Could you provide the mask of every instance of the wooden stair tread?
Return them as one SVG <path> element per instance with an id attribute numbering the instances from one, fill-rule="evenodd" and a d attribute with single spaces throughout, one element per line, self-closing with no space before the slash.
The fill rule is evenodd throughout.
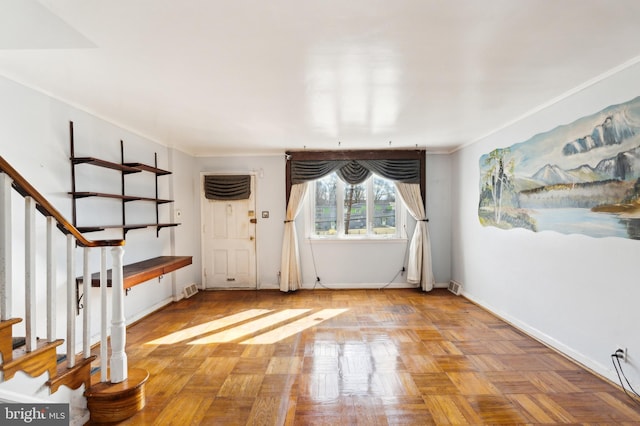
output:
<path id="1" fill-rule="evenodd" d="M 0 321 L 0 330 L 5 328 L 9 328 L 13 326 L 12 325 L 16 324 L 22 321 L 22 319 L 20 318 L 12 318 L 2 321 Z"/>
<path id="2" fill-rule="evenodd" d="M 35 378 L 48 370 L 50 377 L 55 377 L 57 363 L 56 354 L 56 347 L 62 344 L 65 340 L 59 339 L 52 342 L 41 340 L 37 341 L 37 348 L 28 353 L 25 346 L 13 350 L 12 355 L 13 358 L 3 363 L 0 367 L 4 374 L 4 381 L 11 379 L 17 371 L 22 371 Z"/>
<path id="3" fill-rule="evenodd" d="M 32 350 L 33 351 L 27 353 L 26 346 L 22 346 L 14 350 L 14 357 L 17 356 L 23 357 L 25 358 L 37 356 L 37 354 L 52 347 L 56 347 L 61 345 L 65 341 L 62 339 L 58 339 L 51 342 L 47 341 L 43 339 L 38 339 L 36 345 L 36 349 Z"/>
<path id="4" fill-rule="evenodd" d="M 91 355 L 87 358 L 84 358 L 82 354 L 76 355 L 75 359 L 75 363 L 74 367 L 68 368 L 68 361 L 66 355 L 62 354 L 58 354 L 58 361 L 56 371 L 58 376 L 65 374 L 69 370 L 81 365 L 88 363 L 90 364 L 97 359 L 97 355 Z"/>
<path id="5" fill-rule="evenodd" d="M 50 387 L 51 393 L 56 392 L 61 385 L 64 385 L 71 389 L 78 389 L 83 383 L 86 389 L 90 386 L 91 378 L 91 363 L 98 357 L 94 355 L 84 359 L 82 355 L 77 355 L 74 367 L 68 368 L 68 360 L 65 360 L 57 364 L 55 377 L 51 378 L 46 384 Z"/>
<path id="6" fill-rule="evenodd" d="M 13 342 L 12 326 L 22 321 L 22 318 L 12 318 L 0 322 L 0 354 L 2 357 L 3 363 L 9 362 L 12 360 L 14 347 Z"/>
<path id="7" fill-rule="evenodd" d="M 27 353 L 26 346 L 22 346 L 13 350 L 14 360 L 11 362 L 16 362 L 20 361 L 14 358 L 20 358 L 24 359 L 33 358 L 39 356 L 43 352 L 45 352 L 60 345 L 64 343 L 64 339 L 58 339 L 54 341 L 50 342 L 43 339 L 38 339 L 37 341 L 36 348 L 30 352 Z M 8 362 L 2 365 L 7 366 Z M 55 362 L 55 356 L 54 359 Z"/>

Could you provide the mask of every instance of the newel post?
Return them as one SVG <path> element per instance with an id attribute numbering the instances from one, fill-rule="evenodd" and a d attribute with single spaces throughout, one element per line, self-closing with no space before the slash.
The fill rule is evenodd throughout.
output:
<path id="1" fill-rule="evenodd" d="M 123 265 L 124 248 L 121 246 L 112 248 L 112 318 L 111 337 L 112 355 L 110 361 L 110 381 L 113 383 L 118 383 L 127 379 L 127 356 L 125 351 L 126 335 L 124 309 Z"/>

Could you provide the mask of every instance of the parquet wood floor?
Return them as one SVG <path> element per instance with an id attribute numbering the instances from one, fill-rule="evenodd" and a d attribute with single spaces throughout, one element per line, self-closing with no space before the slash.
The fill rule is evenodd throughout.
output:
<path id="1" fill-rule="evenodd" d="M 127 330 L 127 349 L 130 366 L 144 368 L 150 372 L 145 409 L 121 424 L 140 425 L 319 425 L 534 424 L 640 424 L 640 410 L 618 389 L 462 298 L 441 289 L 425 294 L 416 290 L 383 290 L 299 291 L 288 295 L 275 291 L 230 291 L 200 292 L 192 298 L 175 303 L 143 319 Z"/>

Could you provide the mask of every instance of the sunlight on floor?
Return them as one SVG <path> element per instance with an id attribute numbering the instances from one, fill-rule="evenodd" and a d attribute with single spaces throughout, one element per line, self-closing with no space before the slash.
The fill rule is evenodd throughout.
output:
<path id="1" fill-rule="evenodd" d="M 252 309 L 231 315 L 179 331 L 173 333 L 163 337 L 146 343 L 152 345 L 163 345 L 179 343 L 179 342 L 191 339 L 232 325 L 267 313 L 272 312 L 272 310 L 260 309 Z"/>
<path id="2" fill-rule="evenodd" d="M 272 344 L 287 338 L 348 311 L 348 309 L 325 309 L 315 312 L 310 309 L 287 309 L 278 311 L 263 309 L 251 309 L 181 330 L 172 333 L 160 338 L 146 342 L 147 345 L 169 345 L 184 342 L 190 345 L 201 345 L 230 342 L 248 337 L 248 339 L 238 343 L 248 345 L 254 344 L 259 345 Z M 283 323 L 278 328 L 273 327 Z M 263 334 L 260 330 L 266 330 Z"/>
<path id="3" fill-rule="evenodd" d="M 325 309 L 305 317 L 291 323 L 286 324 L 273 330 L 241 342 L 241 344 L 272 344 L 316 325 L 331 318 L 346 312 L 349 309 Z"/>
<path id="4" fill-rule="evenodd" d="M 273 314 L 238 326 L 197 340 L 189 343 L 191 345 L 218 343 L 230 342 L 255 333 L 259 330 L 296 317 L 309 311 L 312 309 L 287 309 Z"/>

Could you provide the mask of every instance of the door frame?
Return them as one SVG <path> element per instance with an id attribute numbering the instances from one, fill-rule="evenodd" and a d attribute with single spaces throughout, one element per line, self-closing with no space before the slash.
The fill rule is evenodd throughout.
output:
<path id="1" fill-rule="evenodd" d="M 206 284 L 205 267 L 205 240 L 203 236 L 205 223 L 205 202 L 207 201 L 204 190 L 204 180 L 205 176 L 216 175 L 227 175 L 231 176 L 244 175 L 249 175 L 252 177 L 254 196 L 255 219 L 258 219 L 257 213 L 258 173 L 254 171 L 226 171 L 222 172 L 210 171 L 200 172 L 199 181 L 200 219 L 199 233 L 201 244 L 201 290 L 207 290 Z M 255 258 L 255 276 L 256 285 L 255 290 L 260 290 L 258 252 L 258 221 L 255 222 L 255 238 L 254 242 Z"/>

